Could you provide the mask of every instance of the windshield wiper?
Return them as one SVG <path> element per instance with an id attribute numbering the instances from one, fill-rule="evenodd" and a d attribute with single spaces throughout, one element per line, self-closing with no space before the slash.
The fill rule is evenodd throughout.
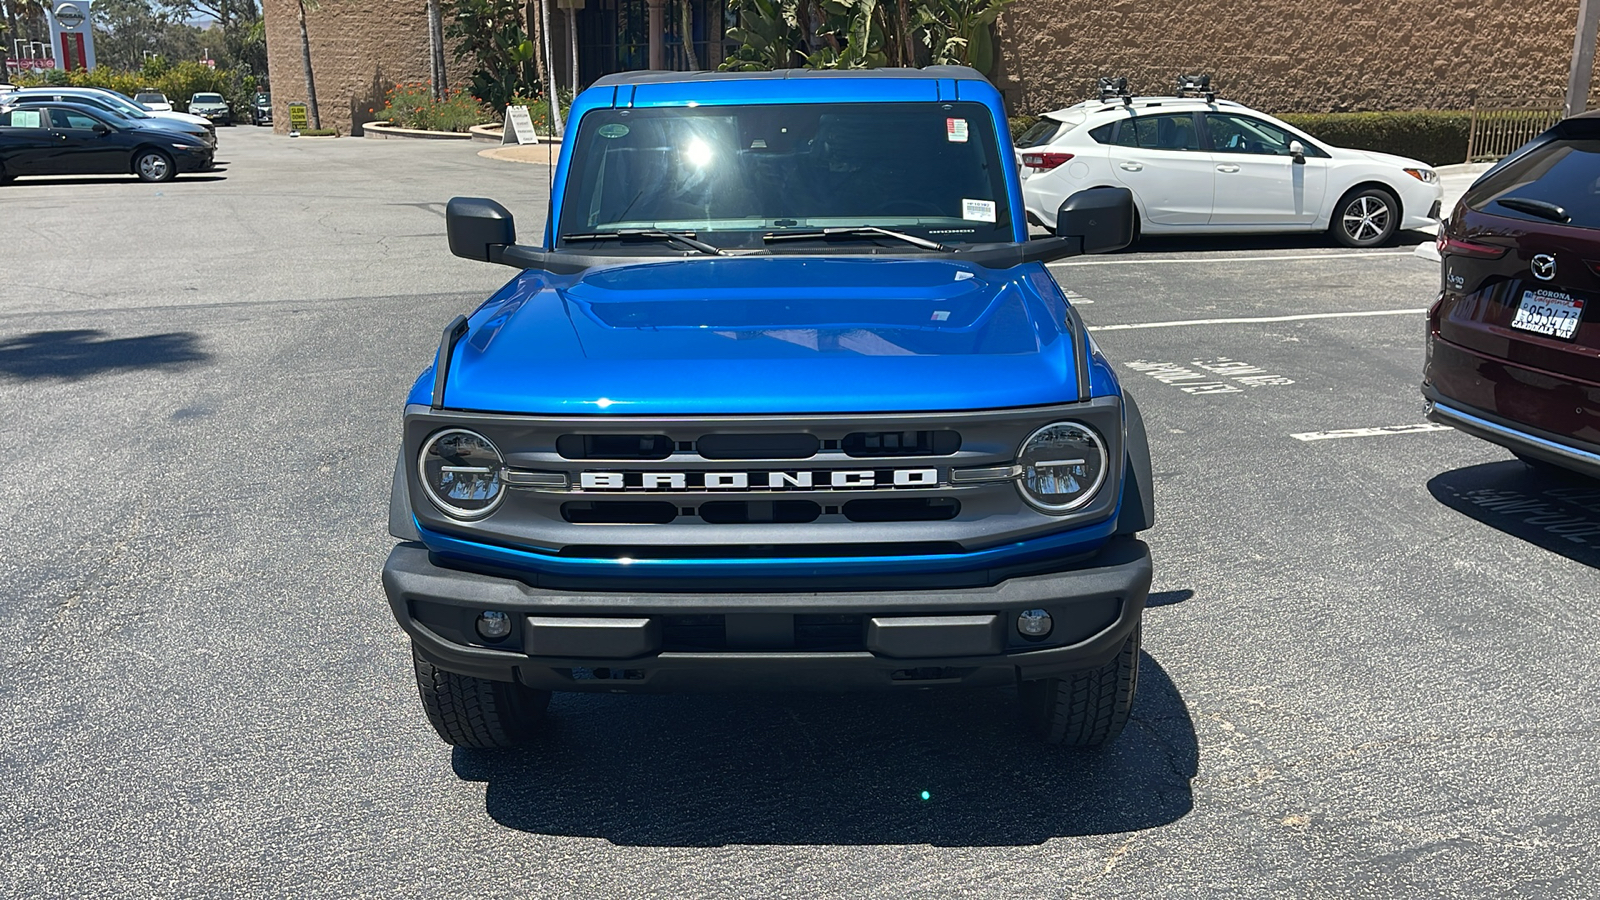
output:
<path id="1" fill-rule="evenodd" d="M 616 231 L 562 234 L 562 241 L 598 241 L 632 239 L 638 239 L 677 242 L 705 254 L 722 256 L 728 254 L 722 249 L 697 239 L 690 233 L 651 229 L 621 229 Z"/>
<path id="2" fill-rule="evenodd" d="M 808 239 L 822 237 L 890 237 L 926 249 L 942 252 L 955 252 L 953 247 L 925 238 L 875 226 L 852 226 L 766 233 L 763 237 L 763 242 L 771 242 Z"/>
<path id="3" fill-rule="evenodd" d="M 1556 204 L 1533 199 L 1516 197 L 1504 197 L 1496 200 L 1498 204 L 1507 208 L 1561 223 L 1571 222 L 1571 217 L 1564 208 Z"/>

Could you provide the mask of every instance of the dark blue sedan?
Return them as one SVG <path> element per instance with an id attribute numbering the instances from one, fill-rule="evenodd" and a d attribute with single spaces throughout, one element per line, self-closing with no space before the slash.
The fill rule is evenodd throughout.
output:
<path id="1" fill-rule="evenodd" d="M 0 184 L 22 175 L 130 174 L 148 182 L 169 181 L 178 174 L 207 171 L 213 164 L 213 151 L 191 135 L 168 129 L 144 125 L 129 119 L 113 118 L 82 104 L 54 103 L 0 108 Z"/>

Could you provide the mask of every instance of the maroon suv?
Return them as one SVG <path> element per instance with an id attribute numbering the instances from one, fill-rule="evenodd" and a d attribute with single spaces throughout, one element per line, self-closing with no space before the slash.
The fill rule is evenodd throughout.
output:
<path id="1" fill-rule="evenodd" d="M 1506 447 L 1533 466 L 1554 465 L 1600 479 L 1600 169 L 1600 111 L 1567 119 L 1488 171 L 1467 191 L 1439 235 L 1443 284 L 1440 298 L 1429 312 L 1423 391 L 1429 418 Z"/>

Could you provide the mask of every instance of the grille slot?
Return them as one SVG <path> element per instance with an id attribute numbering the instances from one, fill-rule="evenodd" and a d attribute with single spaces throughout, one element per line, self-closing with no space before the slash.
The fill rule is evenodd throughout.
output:
<path id="1" fill-rule="evenodd" d="M 960 450 L 962 440 L 959 432 L 947 430 L 934 431 L 876 432 L 856 432 L 846 435 L 840 445 L 847 456 L 860 458 L 918 456 L 945 456 L 954 454 Z"/>
<path id="2" fill-rule="evenodd" d="M 660 546 L 656 545 L 568 545 L 559 551 L 559 556 L 577 558 L 653 560 L 658 559 L 731 559 L 752 558 L 873 557 L 939 555 L 959 554 L 964 551 L 958 542 L 892 542 L 857 544 L 705 545 Z"/>
<path id="3" fill-rule="evenodd" d="M 655 460 L 666 459 L 674 450 L 673 442 L 667 435 L 617 435 L 601 434 L 589 435 L 567 434 L 558 437 L 556 443 L 557 452 L 565 459 L 585 460 L 590 459 L 617 460 Z"/>
<path id="4" fill-rule="evenodd" d="M 668 524 L 674 521 L 678 514 L 678 508 L 675 503 L 662 501 L 570 501 L 562 504 L 561 512 L 564 519 L 571 524 Z"/>
<path id="5" fill-rule="evenodd" d="M 703 458 L 719 460 L 760 459 L 805 459 L 816 455 L 822 443 L 815 435 L 801 433 L 789 434 L 710 434 L 702 436 L 696 443 L 696 449 Z"/>
<path id="6" fill-rule="evenodd" d="M 701 504 L 698 508 L 698 513 L 703 520 L 712 524 L 786 523 L 809 523 L 819 518 L 822 512 L 820 504 L 811 501 L 797 500 L 782 500 L 778 501 L 714 501 Z"/>
<path id="7" fill-rule="evenodd" d="M 855 500 L 845 503 L 842 508 L 843 515 L 851 521 L 865 523 L 888 522 L 945 521 L 956 518 L 960 511 L 960 502 L 953 498 L 894 498 L 890 499 L 867 499 Z"/>

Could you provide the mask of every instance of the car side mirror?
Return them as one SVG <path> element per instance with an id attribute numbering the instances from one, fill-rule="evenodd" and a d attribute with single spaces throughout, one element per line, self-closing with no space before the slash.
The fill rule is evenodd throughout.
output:
<path id="1" fill-rule="evenodd" d="M 495 201 L 484 198 L 455 197 L 448 202 L 446 213 L 448 243 L 453 254 L 466 259 L 489 262 L 500 262 L 504 248 L 515 244 L 514 216 L 504 207 Z"/>
<path id="2" fill-rule="evenodd" d="M 110 127 L 102 123 L 97 123 L 92 126 L 93 132 L 99 135 L 105 135 L 111 132 Z"/>
<path id="3" fill-rule="evenodd" d="M 1136 211 L 1131 191 L 1123 187 L 1103 187 L 1081 190 L 1071 195 L 1058 207 L 1055 233 L 1060 237 L 1077 237 L 1081 239 L 1081 252 L 1086 254 L 1111 252 L 1125 248 L 1133 242 Z"/>
<path id="4" fill-rule="evenodd" d="M 1305 146 L 1299 140 L 1292 140 L 1288 148 L 1295 164 L 1305 164 Z"/>

